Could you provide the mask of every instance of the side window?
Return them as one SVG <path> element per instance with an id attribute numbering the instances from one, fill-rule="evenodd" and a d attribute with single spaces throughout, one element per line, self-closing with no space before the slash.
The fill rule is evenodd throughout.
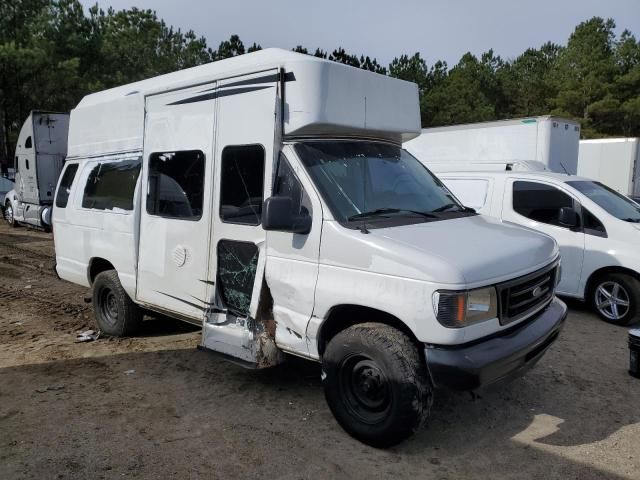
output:
<path id="1" fill-rule="evenodd" d="M 293 201 L 293 215 L 304 215 L 311 214 L 311 205 L 308 197 L 285 156 L 281 154 L 279 159 L 278 166 L 273 193 L 274 196 L 282 196 L 291 198 Z"/>
<path id="2" fill-rule="evenodd" d="M 528 218 L 538 222 L 559 226 L 558 220 L 560 207 L 573 207 L 574 203 L 571 197 L 557 188 L 537 182 L 517 181 L 513 185 L 513 209 L 518 213 Z"/>
<path id="3" fill-rule="evenodd" d="M 25 159 L 25 165 L 27 170 L 29 170 L 30 166 L 29 168 L 29 160 L 27 159 Z"/>
<path id="4" fill-rule="evenodd" d="M 451 191 L 465 206 L 474 208 L 475 209 L 480 209 L 485 206 L 489 186 L 489 182 L 487 180 L 477 179 L 469 179 L 452 178 L 448 179 L 443 179 L 444 183 Z"/>
<path id="5" fill-rule="evenodd" d="M 261 221 L 261 214 L 263 197 L 265 153 L 264 148 L 259 145 L 248 145 L 246 146 L 233 146 L 225 147 L 222 153 L 221 166 L 220 216 L 223 222 L 250 225 L 259 225 Z"/>
<path id="6" fill-rule="evenodd" d="M 133 196 L 141 165 L 140 159 L 114 162 L 100 163 L 94 167 L 88 177 L 84 192 L 82 203 L 83 208 L 102 210 L 123 210 L 128 211 L 133 210 Z"/>
<path id="7" fill-rule="evenodd" d="M 148 214 L 171 218 L 197 221 L 202 217 L 204 200 L 205 156 L 201 150 L 154 153 L 149 156 L 149 179 L 146 206 Z"/>
<path id="8" fill-rule="evenodd" d="M 32 148 L 32 137 L 30 136 L 26 139 L 25 144 L 25 148 L 29 149 Z"/>
<path id="9" fill-rule="evenodd" d="M 584 231 L 585 233 L 600 236 L 606 236 L 606 230 L 604 226 L 598 219 L 598 218 L 589 211 L 582 206 L 582 218 Z"/>
<path id="10" fill-rule="evenodd" d="M 78 169 L 78 164 L 69 164 L 64 171 L 56 197 L 55 203 L 56 207 L 61 208 L 66 208 L 68 201 L 71 189 L 72 184 Z"/>

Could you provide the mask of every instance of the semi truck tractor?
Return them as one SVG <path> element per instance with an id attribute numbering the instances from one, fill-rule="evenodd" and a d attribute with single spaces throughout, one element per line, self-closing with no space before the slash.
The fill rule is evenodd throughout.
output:
<path id="1" fill-rule="evenodd" d="M 5 194 L 3 199 L 4 217 L 10 226 L 28 225 L 39 228 L 48 229 L 55 190 L 67 153 L 67 141 L 69 126 L 69 114 L 39 111 L 32 111 L 23 125 L 18 138 L 14 160 L 15 176 L 14 188 Z"/>

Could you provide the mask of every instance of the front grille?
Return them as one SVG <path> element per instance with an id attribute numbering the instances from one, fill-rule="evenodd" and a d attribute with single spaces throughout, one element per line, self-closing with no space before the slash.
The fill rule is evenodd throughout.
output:
<path id="1" fill-rule="evenodd" d="M 520 278 L 497 285 L 500 301 L 500 324 L 505 325 L 518 320 L 539 309 L 550 302 L 554 295 L 556 281 L 556 277 L 558 270 L 557 264 L 553 264 L 538 271 Z"/>

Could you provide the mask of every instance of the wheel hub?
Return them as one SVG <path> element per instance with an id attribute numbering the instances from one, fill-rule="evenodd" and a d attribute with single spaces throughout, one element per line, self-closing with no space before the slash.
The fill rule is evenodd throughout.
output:
<path id="1" fill-rule="evenodd" d="M 596 307 L 602 315 L 611 320 L 620 320 L 626 316 L 629 311 L 630 305 L 630 295 L 622 285 L 614 281 L 607 281 L 599 285 L 596 289 L 595 298 Z"/>
<path id="2" fill-rule="evenodd" d="M 366 423 L 376 423 L 384 419 L 391 406 L 391 387 L 386 377 L 375 361 L 367 357 L 358 355 L 347 359 L 342 365 L 340 372 L 340 383 L 346 404 L 353 414 Z"/>
<path id="3" fill-rule="evenodd" d="M 100 307 L 103 318 L 110 324 L 113 325 L 117 322 L 118 316 L 118 309 L 117 300 L 116 296 L 112 290 L 104 288 L 100 295 Z"/>
<path id="4" fill-rule="evenodd" d="M 5 209 L 5 218 L 8 223 L 11 224 L 13 223 L 13 211 L 11 206 L 9 205 L 7 205 Z"/>

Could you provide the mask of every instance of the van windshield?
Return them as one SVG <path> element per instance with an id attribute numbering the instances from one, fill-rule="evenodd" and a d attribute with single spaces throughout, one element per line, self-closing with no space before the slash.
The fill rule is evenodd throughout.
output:
<path id="1" fill-rule="evenodd" d="M 296 151 L 337 221 L 347 223 L 367 221 L 367 225 L 380 226 L 389 226 L 389 219 L 392 224 L 440 220 L 454 216 L 464 216 L 474 214 L 473 210 L 465 208 L 458 201 L 436 177 L 414 157 L 400 147 L 385 143 L 361 141 L 310 141 L 296 144 Z"/>
<path id="2" fill-rule="evenodd" d="M 622 220 L 636 223 L 640 223 L 640 206 L 631 200 L 599 182 L 589 181 L 570 181 L 565 182 L 586 196 L 610 214 Z"/>

